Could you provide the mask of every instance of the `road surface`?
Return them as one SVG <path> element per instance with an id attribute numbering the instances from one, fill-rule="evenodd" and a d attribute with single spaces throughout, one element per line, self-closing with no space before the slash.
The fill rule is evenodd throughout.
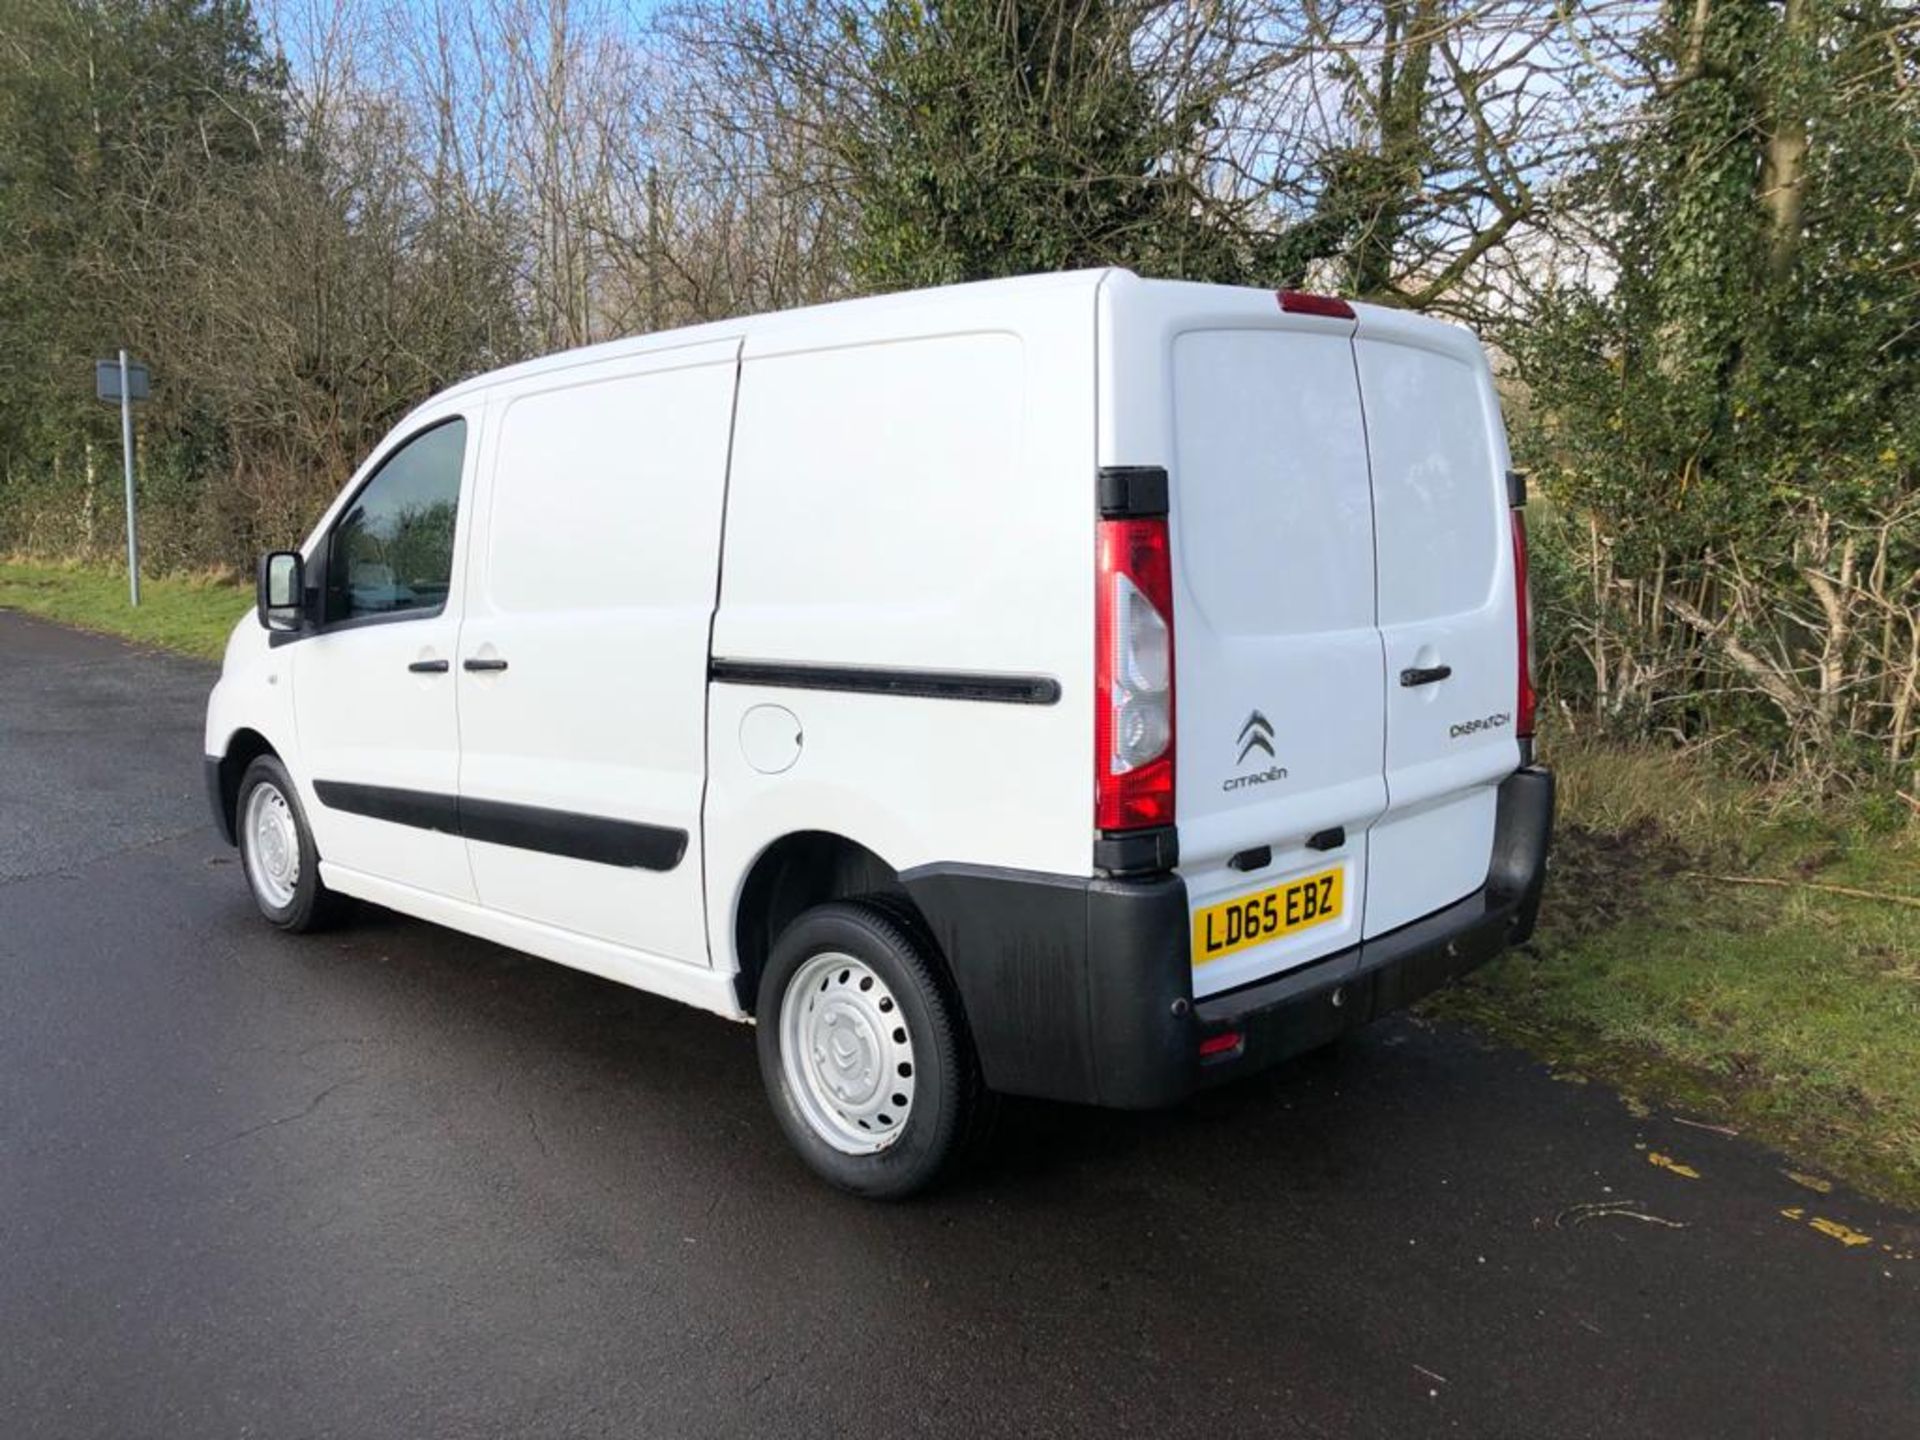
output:
<path id="1" fill-rule="evenodd" d="M 0 612 L 0 1431 L 9 1437 L 926 1436 L 1915 1436 L 1920 1426 L 1920 1221 L 1845 1193 L 1812 1194 L 1763 1149 L 1662 1115 L 1640 1118 L 1600 1087 L 1571 1085 L 1455 1029 L 1403 1019 L 1175 1113 L 1141 1117 L 1014 1103 L 983 1166 L 945 1193 L 899 1207 L 869 1205 L 825 1190 L 787 1153 L 763 1102 L 748 1030 L 371 908 L 336 935 L 291 939 L 263 925 L 205 813 L 198 751 L 209 669 Z"/>

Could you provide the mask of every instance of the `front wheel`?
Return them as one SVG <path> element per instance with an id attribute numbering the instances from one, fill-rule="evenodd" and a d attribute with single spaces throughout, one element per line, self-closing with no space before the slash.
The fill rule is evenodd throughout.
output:
<path id="1" fill-rule="evenodd" d="M 254 759 L 242 776 L 236 803 L 236 837 L 250 889 L 263 916 L 278 928 L 298 933 L 321 928 L 337 917 L 342 899 L 324 886 L 319 875 L 319 856 L 290 776 L 277 758 L 265 754 Z"/>
<path id="2" fill-rule="evenodd" d="M 958 1009 L 932 947 L 905 915 L 881 901 L 828 903 L 806 912 L 781 935 L 762 977 L 757 1001 L 758 1049 L 763 1079 L 783 1131 L 808 1164 L 831 1184 L 870 1198 L 903 1198 L 931 1184 L 948 1167 L 973 1129 L 985 1097 Z"/>

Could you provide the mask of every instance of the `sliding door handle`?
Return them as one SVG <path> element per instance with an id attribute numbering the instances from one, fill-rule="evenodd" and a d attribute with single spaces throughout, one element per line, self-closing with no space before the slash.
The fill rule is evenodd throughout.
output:
<path id="1" fill-rule="evenodd" d="M 1449 665 L 1444 664 L 1428 667 L 1415 667 L 1403 669 L 1400 674 L 1400 685 L 1409 688 L 1439 682 L 1449 678 L 1452 672 Z"/>
<path id="2" fill-rule="evenodd" d="M 508 662 L 502 658 L 468 658 L 463 663 L 463 669 L 469 672 L 500 672 L 508 669 Z"/>
<path id="3" fill-rule="evenodd" d="M 420 674 L 437 674 L 446 673 L 449 669 L 449 662 L 445 659 L 425 659 L 412 662 L 408 665 L 408 669 L 411 673 Z"/>

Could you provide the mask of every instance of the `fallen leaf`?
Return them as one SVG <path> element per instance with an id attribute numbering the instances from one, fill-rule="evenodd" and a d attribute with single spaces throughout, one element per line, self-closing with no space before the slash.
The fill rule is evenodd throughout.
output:
<path id="1" fill-rule="evenodd" d="M 1849 1248 L 1871 1244 L 1871 1236 L 1855 1230 L 1843 1223 L 1821 1217 L 1815 1217 L 1808 1222 L 1810 1227 L 1838 1241 Z"/>

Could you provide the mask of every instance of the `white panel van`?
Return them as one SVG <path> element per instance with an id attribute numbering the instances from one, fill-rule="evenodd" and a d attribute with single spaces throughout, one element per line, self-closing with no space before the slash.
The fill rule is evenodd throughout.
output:
<path id="1" fill-rule="evenodd" d="M 434 396 L 376 449 L 300 548 L 263 557 L 257 611 L 236 628 L 209 703 L 204 763 L 213 810 L 270 922 L 302 931 L 357 897 L 757 1025 L 761 1067 L 780 1125 L 820 1175 L 860 1194 L 897 1197 L 926 1185 L 975 1136 L 996 1093 L 1149 1108 L 1289 1056 L 1407 1003 L 1532 932 L 1554 808 L 1550 772 L 1532 763 L 1524 524 L 1487 362 L 1473 337 L 1452 325 L 1322 297 L 1154 281 L 1110 269 L 905 294 L 619 341 L 504 369 Z"/>

